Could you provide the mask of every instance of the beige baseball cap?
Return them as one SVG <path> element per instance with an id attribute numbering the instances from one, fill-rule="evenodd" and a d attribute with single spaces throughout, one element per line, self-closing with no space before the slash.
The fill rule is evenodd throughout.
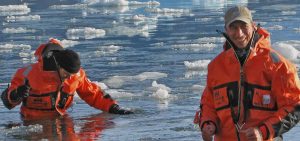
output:
<path id="1" fill-rule="evenodd" d="M 227 11 L 224 18 L 226 28 L 232 23 L 237 20 L 242 21 L 246 23 L 251 24 L 252 22 L 252 16 L 250 11 L 247 7 L 243 6 L 237 6 L 233 7 L 227 10 Z"/>

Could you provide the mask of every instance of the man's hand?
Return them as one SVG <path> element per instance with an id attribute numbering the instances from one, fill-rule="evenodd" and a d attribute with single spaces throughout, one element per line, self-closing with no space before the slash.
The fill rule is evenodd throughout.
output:
<path id="1" fill-rule="evenodd" d="M 261 131 L 257 128 L 254 128 L 252 127 L 245 130 L 242 130 L 241 133 L 244 133 L 247 139 L 247 141 L 263 141 L 263 139 Z"/>
<path id="2" fill-rule="evenodd" d="M 121 108 L 119 105 L 115 104 L 114 104 L 110 107 L 109 112 L 110 113 L 123 115 L 132 114 L 134 113 L 132 111 Z"/>
<path id="3" fill-rule="evenodd" d="M 19 100 L 29 96 L 29 92 L 31 87 L 30 88 L 29 81 L 28 79 L 25 79 L 24 85 L 19 86 L 19 87 L 11 92 L 10 98 L 13 100 Z"/>
<path id="4" fill-rule="evenodd" d="M 204 141 L 212 141 L 214 133 L 215 133 L 216 129 L 215 125 L 213 123 L 209 122 L 204 124 L 207 124 L 203 127 L 202 132 L 202 137 Z"/>

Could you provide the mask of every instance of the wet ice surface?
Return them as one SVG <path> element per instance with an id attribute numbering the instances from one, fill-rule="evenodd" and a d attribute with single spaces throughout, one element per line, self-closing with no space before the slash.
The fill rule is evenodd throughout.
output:
<path id="1" fill-rule="evenodd" d="M 51 1 L 45 0 L 35 0 L 26 2 L 15 0 L 1 0 L 0 5 L 1 32 L 0 53 L 0 88 L 1 92 L 6 87 L 17 68 L 35 62 L 33 54 L 38 45 L 45 42 L 51 37 L 58 38 L 65 47 L 77 51 L 81 57 L 83 66 L 91 80 L 96 83 L 107 93 L 116 99 L 123 107 L 132 109 L 136 114 L 123 116 L 107 114 L 90 107 L 76 96 L 73 107 L 68 110 L 69 115 L 55 119 L 46 119 L 35 121 L 21 121 L 18 107 L 8 111 L 0 101 L 0 140 L 66 140 L 75 138 L 107 141 L 126 140 L 154 141 L 159 140 L 181 140 L 188 141 L 201 140 L 200 134 L 194 127 L 193 123 L 194 114 L 199 104 L 198 102 L 205 85 L 208 64 L 222 49 L 224 38 L 216 32 L 216 29 L 223 30 L 223 20 L 224 10 L 234 4 L 245 4 L 249 6 L 257 22 L 270 31 L 273 47 L 293 62 L 298 66 L 300 45 L 299 38 L 300 5 L 297 0 L 293 0 L 288 2 L 281 0 L 269 2 L 261 1 L 249 2 L 245 0 L 223 1 L 199 0 L 162 0 L 152 1 L 144 0 L 140 1 L 112 0 L 107 1 L 97 0 L 55 0 Z M 284 136 L 284 140 L 296 141 L 300 130 L 298 125 Z"/>

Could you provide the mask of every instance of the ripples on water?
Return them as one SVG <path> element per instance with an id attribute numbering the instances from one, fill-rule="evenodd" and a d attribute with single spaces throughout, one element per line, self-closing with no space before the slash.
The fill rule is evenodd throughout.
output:
<path id="1" fill-rule="evenodd" d="M 224 40 L 215 30 L 223 30 L 223 17 L 225 9 L 235 4 L 241 4 L 248 5 L 252 11 L 255 20 L 271 32 L 273 47 L 299 66 L 299 54 L 300 44 L 299 39 L 300 5 L 298 0 L 255 1 L 239 0 L 228 1 L 204 0 L 175 0 L 139 1 L 113 0 L 109 1 L 93 0 L 55 0 L 51 1 L 45 0 L 21 1 L 1 0 L 0 5 L 1 32 L 0 53 L 0 88 L 1 92 L 6 87 L 17 68 L 24 66 L 35 61 L 33 54 L 38 45 L 45 42 L 51 37 L 58 38 L 65 47 L 79 52 L 83 66 L 87 71 L 89 78 L 118 100 L 121 105 L 135 110 L 136 115 L 123 116 L 106 114 L 92 108 L 85 104 L 80 98 L 76 97 L 72 108 L 68 110 L 69 116 L 59 118 L 36 121 L 21 121 L 18 107 L 8 111 L 0 102 L 0 140 L 38 140 L 42 139 L 55 140 L 61 139 L 65 140 L 74 138 L 100 140 L 143 140 L 147 141 L 164 140 L 200 140 L 200 134 L 193 126 L 192 121 L 202 91 L 205 85 L 207 63 L 221 51 Z M 298 135 L 299 127 L 297 126 L 284 137 L 289 140 L 297 140 L 291 135 Z"/>

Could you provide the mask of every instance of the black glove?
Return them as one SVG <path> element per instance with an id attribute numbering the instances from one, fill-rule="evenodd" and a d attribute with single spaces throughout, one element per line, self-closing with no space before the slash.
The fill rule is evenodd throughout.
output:
<path id="1" fill-rule="evenodd" d="M 123 115 L 132 114 L 134 113 L 132 111 L 120 108 L 120 106 L 116 104 L 114 104 L 110 107 L 109 112 L 110 113 Z"/>
<path id="2" fill-rule="evenodd" d="M 64 108 L 66 104 L 66 103 L 68 100 L 69 96 L 71 96 L 71 94 L 66 93 L 61 90 L 60 95 L 60 99 L 58 103 L 58 107 L 60 108 Z"/>
<path id="3" fill-rule="evenodd" d="M 29 82 L 29 80 L 27 79 L 25 79 L 25 84 L 20 86 L 16 89 L 11 92 L 10 97 L 12 100 L 16 101 L 20 100 L 29 96 L 30 87 Z"/>
<path id="4" fill-rule="evenodd" d="M 9 103 L 8 96 L 8 92 L 9 84 L 8 87 L 3 91 L 1 95 L 1 99 L 3 103 L 4 106 L 8 109 L 12 109 L 14 106 L 13 105 Z"/>

